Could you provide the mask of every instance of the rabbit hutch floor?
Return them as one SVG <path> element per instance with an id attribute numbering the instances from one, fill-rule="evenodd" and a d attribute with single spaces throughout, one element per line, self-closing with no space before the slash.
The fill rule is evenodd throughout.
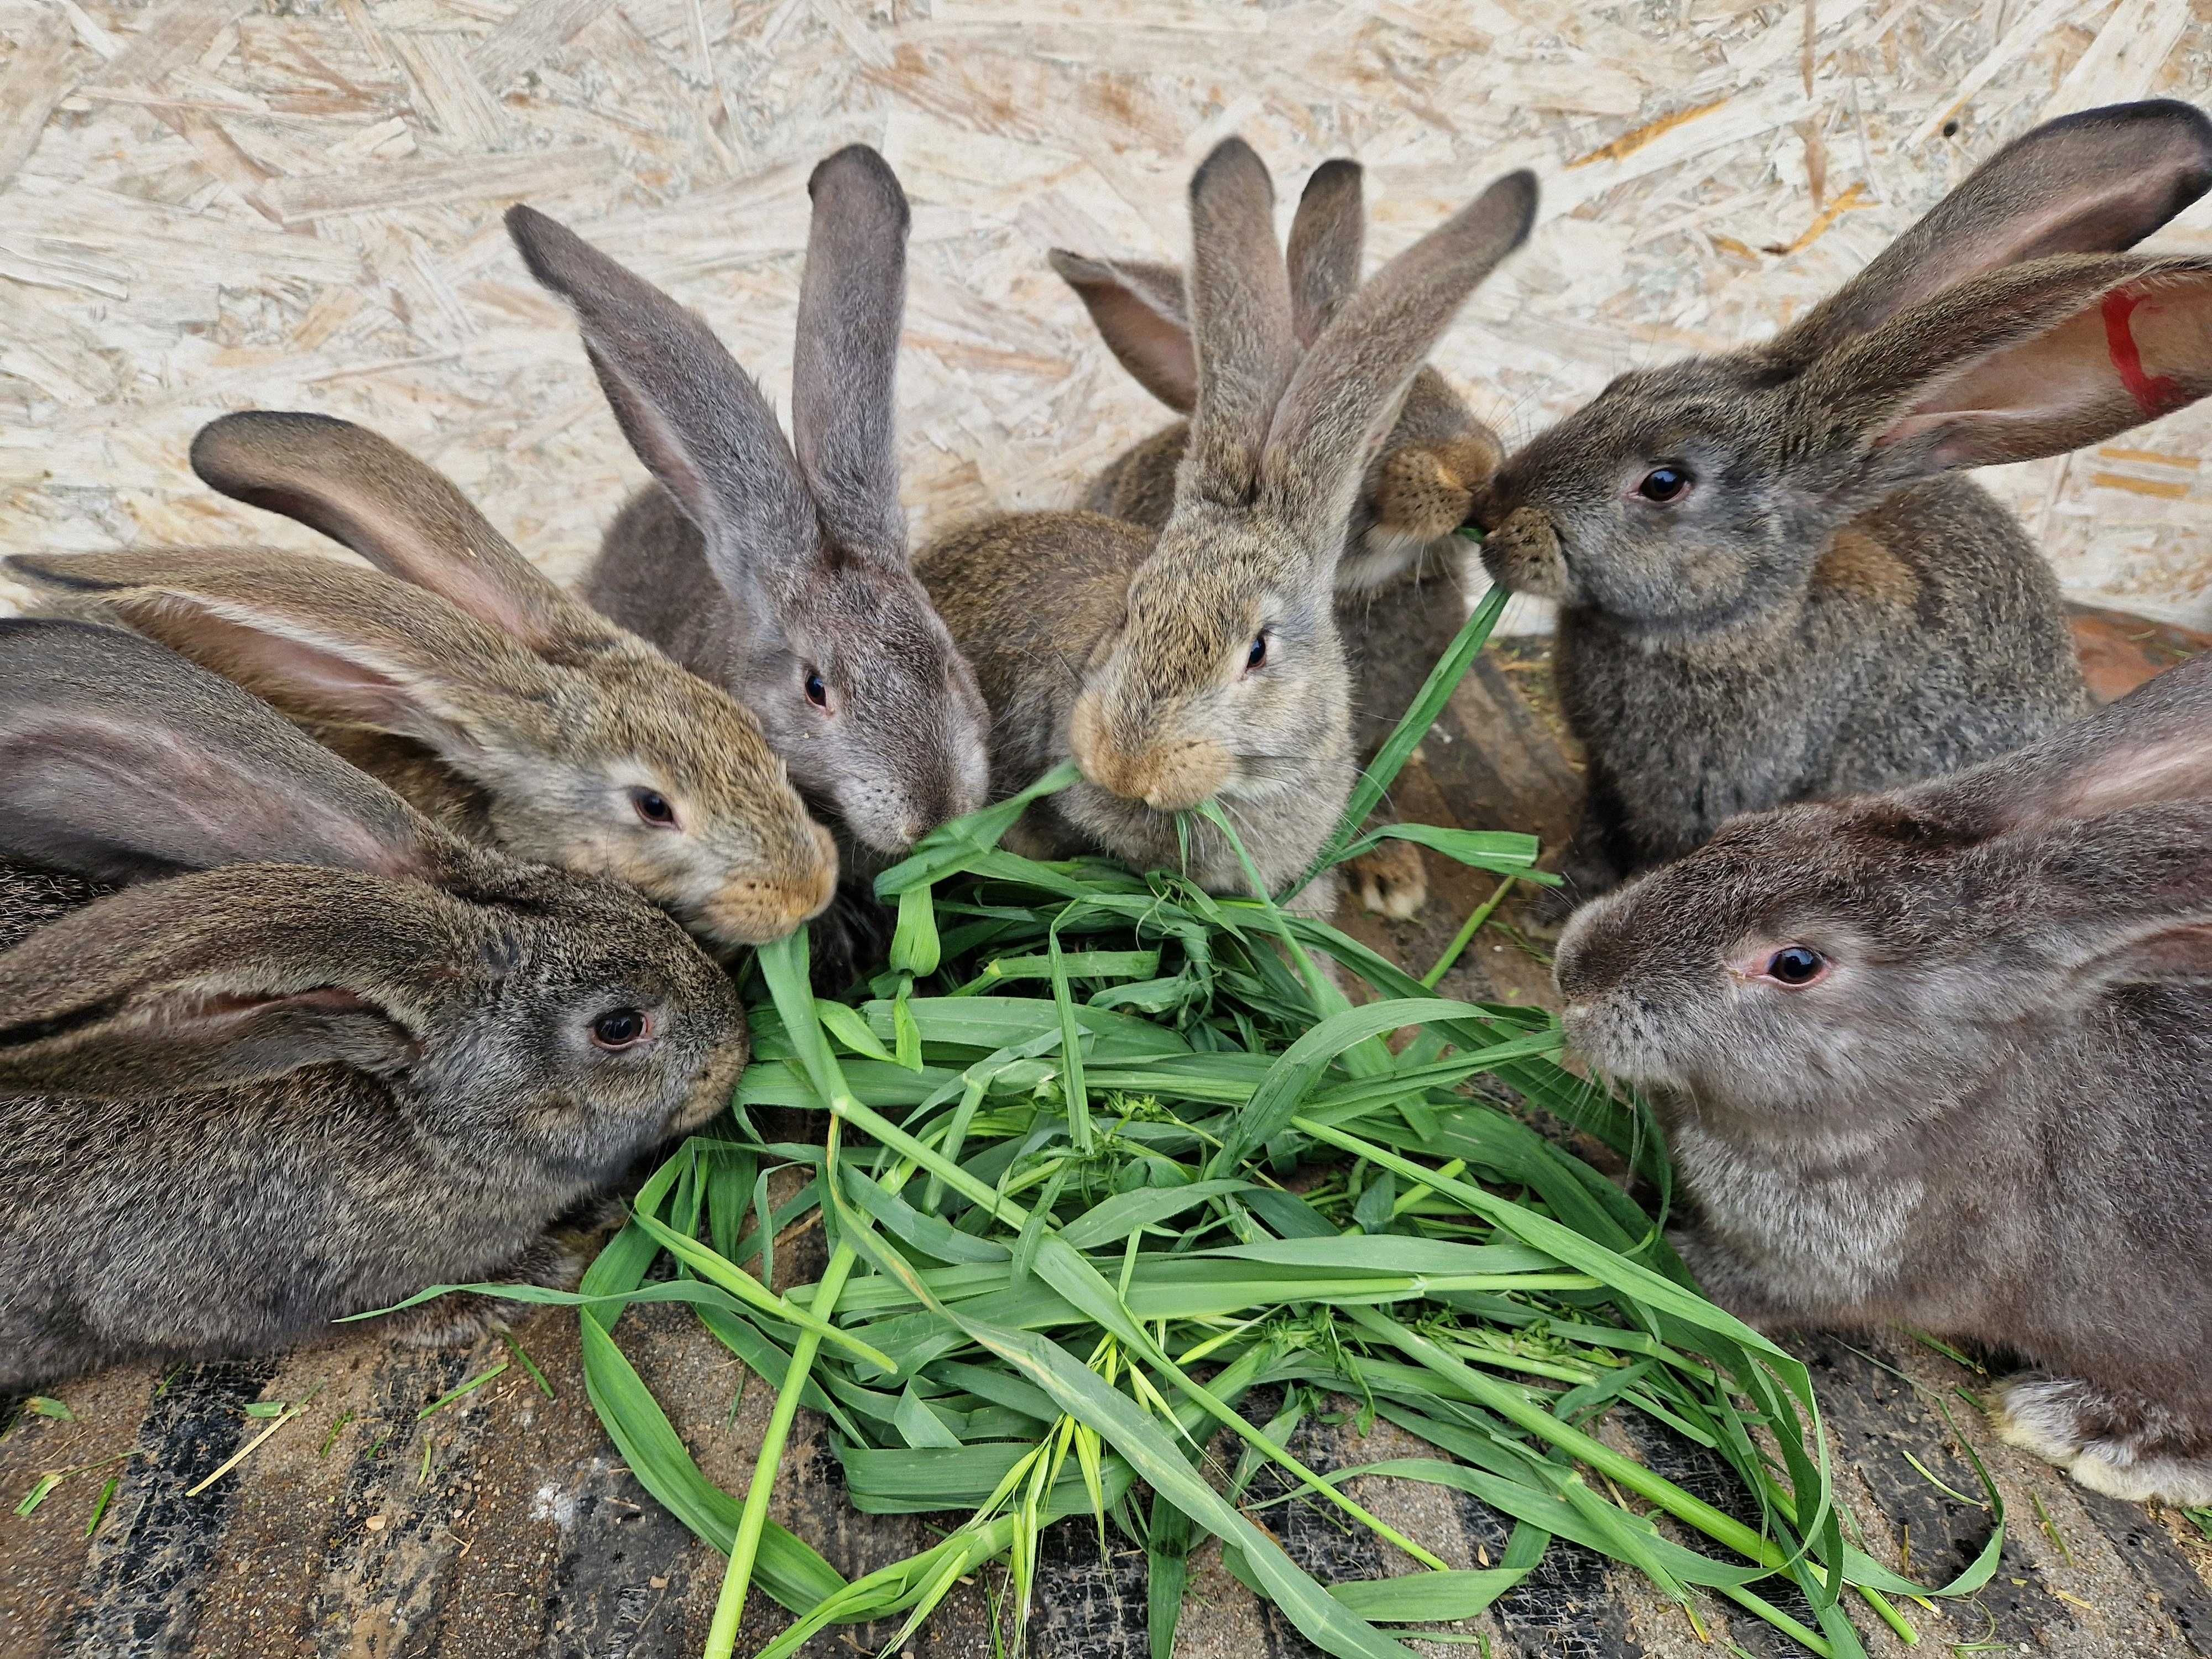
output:
<path id="1" fill-rule="evenodd" d="M 17 1409 L 0 1443 L 0 1497 L 11 1507 L 52 1471 L 71 1471 L 27 1516 L 0 1516 L 0 1659 L 135 1659 L 138 1656 L 684 1659 L 702 1647 L 723 1562 L 645 1495 L 614 1456 L 582 1392 L 573 1315 L 548 1309 L 514 1331 L 554 1391 L 541 1395 L 520 1365 L 427 1417 L 423 1409 L 508 1355 L 497 1341 L 439 1355 L 389 1347 L 371 1326 L 270 1359 L 179 1370 L 118 1369 L 62 1390 L 72 1421 Z M 2089 1659 L 2212 1653 L 2212 1547 L 2181 1518 L 2094 1497 L 1997 1443 L 1958 1389 L 1981 1379 L 1900 1334 L 1866 1342 L 1805 1339 L 1832 1434 L 1838 1486 L 1876 1557 L 1939 1583 L 1976 1557 L 1992 1520 L 1939 1490 L 1980 1491 L 1953 1432 L 1964 1433 L 1996 1477 L 2010 1520 L 2002 1565 L 1979 1595 L 1912 1613 L 1927 1653 L 2031 1651 Z M 1443 823 L 1529 829 L 1558 845 L 1578 788 L 1547 701 L 1542 648 L 1507 643 L 1480 660 L 1397 789 L 1401 813 Z M 1635 1575 L 1559 1543 L 1537 1573 L 1474 1626 L 1497 1659 L 1796 1653 L 1763 1626 L 1703 1603 L 1700 1629 Z M 711 1476 L 735 1488 L 748 1472 L 771 1398 L 673 1308 L 634 1311 L 622 1327 L 626 1344 Z M 1033 1648 L 1071 1659 L 1136 1659 L 1146 1652 L 1143 1555 L 1124 1544 L 1103 1559 L 1093 1531 L 1069 1522 L 1051 1537 Z M 846 1505 L 836 1457 L 811 1424 L 788 1450 L 775 1514 L 853 1575 L 921 1547 L 924 1521 L 860 1517 Z M 1286 1624 L 1202 1556 L 1180 1648 L 1194 1659 L 1309 1651 Z M 1460 1566 L 1493 1558 L 1506 1527 L 1479 1502 L 1401 1483 L 1359 1483 L 1360 1499 Z M 2108 692 L 2205 643 L 2204 638 L 2099 612 L 2076 623 Z M 1404 1570 L 1316 1508 L 1291 1504 L 1269 1512 L 1291 1554 L 1325 1580 Z M 1489 879 L 1433 862 L 1429 908 L 1413 922 L 1354 924 L 1401 961 L 1432 961 Z M 1535 1000 L 1549 991 L 1545 965 L 1511 929 L 1485 933 L 1445 985 L 1448 994 Z M 990 1655 L 986 1597 L 969 1585 L 911 1646 L 921 1655 Z M 1308 1420 L 1295 1449 L 1321 1469 L 1408 1453 L 1385 1425 L 1366 1437 Z M 1407 662 L 1425 662 L 1457 618 L 1438 603 L 1409 607 Z M 1636 1446 L 1694 1490 L 1702 1471 L 1686 1443 Z M 757 1597 L 738 1650 L 753 1651 L 782 1623 L 779 1610 Z M 819 1272 L 803 1240 L 785 1259 L 801 1278 Z M 1888 1631 L 1867 1620 L 1874 1653 L 1903 1651 Z M 887 1631 L 827 1638 L 869 1653 Z M 301 1408 L 289 1419 L 254 1413 L 274 1401 Z M 1702 1484 L 1717 1502 L 1734 1498 L 1717 1474 Z"/>

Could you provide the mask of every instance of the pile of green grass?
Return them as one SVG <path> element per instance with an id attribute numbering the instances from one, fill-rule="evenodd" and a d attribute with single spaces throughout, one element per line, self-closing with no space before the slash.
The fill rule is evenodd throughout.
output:
<path id="1" fill-rule="evenodd" d="M 1382 1626 L 1425 1627 L 1477 1615 L 1565 1538 L 1632 1565 L 1685 1604 L 1704 1586 L 1824 1655 L 1862 1651 L 1840 1603 L 1848 1590 L 1904 1632 L 1889 1595 L 1923 1594 L 1847 1543 L 1832 1498 L 1814 1396 L 1802 1364 L 1700 1297 L 1650 1212 L 1533 1126 L 1548 1115 L 1602 1143 L 1665 1200 L 1666 1160 L 1644 1111 L 1561 1068 L 1557 1024 L 1542 1012 L 1441 1000 L 1419 981 L 1327 925 L 1097 860 L 1038 864 L 996 846 L 1028 800 L 1073 781 L 1066 768 L 1019 797 L 937 832 L 878 885 L 899 912 L 889 967 L 851 1004 L 810 994 L 805 937 L 761 952 L 754 1055 L 726 1122 L 686 1142 L 653 1178 L 581 1286 L 584 1368 L 591 1397 L 639 1481 L 731 1561 L 707 1651 L 726 1656 L 754 1585 L 797 1615 L 761 1659 L 783 1659 L 829 1626 L 896 1618 L 902 1640 L 963 1577 L 987 1571 L 1007 1651 L 1018 1650 L 1045 1525 L 1084 1516 L 1147 1551 L 1152 1654 L 1169 1659 L 1192 1552 L 1218 1537 L 1229 1569 L 1329 1654 L 1407 1659 Z M 742 1500 L 708 1481 L 614 1337 L 626 1304 L 686 1301 L 710 1334 L 780 1392 L 755 1474 Z M 800 1405 L 826 1416 L 854 1505 L 869 1513 L 965 1513 L 934 1547 L 852 1583 L 766 1515 L 788 1432 Z M 1404 1576 L 1322 1587 L 1252 1519 L 1247 1485 L 1270 1464 L 1304 1500 L 1329 1504 L 1405 1553 Z M 1456 1571 L 1353 1501 L 1344 1483 L 1358 1474 L 1440 1484 L 1476 1496 L 1514 1523 L 1497 1565 Z M 1733 1470 L 1762 1522 L 1748 1527 L 1595 1437 L 1596 1419 L 1640 1413 Z M 1427 1442 L 1437 1455 L 1316 1474 L 1285 1448 L 1292 1428 L 1330 1394 Z M 1362 785 L 1319 869 L 1370 845 L 1354 835 L 1480 649 L 1502 600 L 1473 618 Z M 1408 825 L 1395 831 L 1507 879 L 1535 879 L 1531 838 Z M 819 1282 L 773 1294 L 775 1239 L 817 1216 L 831 1253 Z M 822 1144 L 773 1141 L 758 1127 L 769 1107 L 826 1113 Z M 1271 1384 L 1287 1403 L 1262 1427 L 1237 1407 Z M 1945 1593 L 1978 1589 L 1996 1562 L 1998 1539 Z M 771 1176 L 795 1168 L 805 1185 L 773 1206 Z"/>

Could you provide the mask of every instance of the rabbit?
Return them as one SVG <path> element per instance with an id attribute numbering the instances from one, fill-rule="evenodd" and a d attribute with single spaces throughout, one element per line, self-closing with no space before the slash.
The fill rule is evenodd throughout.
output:
<path id="1" fill-rule="evenodd" d="M 813 213 L 797 314 L 792 416 L 795 453 L 758 388 L 698 317 L 544 215 L 518 204 L 506 222 L 530 273 L 574 310 L 592 364 L 634 449 L 658 481 L 626 506 L 610 529 L 583 586 L 589 602 L 737 697 L 757 714 L 802 793 L 836 821 L 862 866 L 902 855 L 928 830 L 982 805 L 988 788 L 985 707 L 975 678 L 910 569 L 895 447 L 895 370 L 903 303 L 908 207 L 896 177 L 875 150 L 854 144 L 823 161 L 808 180 Z"/>
<path id="2" fill-rule="evenodd" d="M 207 1358 L 265 1351 L 441 1282 L 571 1282 L 579 1265 L 553 1228 L 623 1175 L 638 1155 L 719 1110 L 747 1057 L 746 1021 L 732 983 L 669 916 L 618 884 L 522 863 L 453 838 L 240 690 L 134 633 L 61 619 L 0 621 L 0 1393 L 20 1392 L 121 1359 Z M 410 1339 L 432 1344 L 482 1334 L 501 1304 L 412 1310 Z"/>
<path id="3" fill-rule="evenodd" d="M 1436 370 L 1424 364 L 1414 374 L 1386 439 L 1365 467 L 1336 570 L 1336 615 L 1352 680 L 1357 751 L 1364 765 L 1386 739 L 1463 622 L 1480 575 L 1460 530 L 1504 453 L 1502 444 Z M 1183 272 L 1175 266 L 1052 250 L 1052 268 L 1077 292 L 1116 359 L 1161 402 L 1187 417 L 1195 404 L 1195 367 Z M 1306 347 L 1359 283 L 1364 228 L 1363 168 L 1341 157 L 1324 162 L 1310 179 L 1290 228 L 1286 258 L 1295 303 L 1294 328 Z M 1166 523 L 1190 427 L 1184 419 L 1140 441 L 1112 461 L 1086 489 L 1082 507 L 1157 532 Z M 1399 921 L 1418 915 L 1427 897 L 1419 848 L 1392 840 L 1346 866 L 1365 908 Z"/>
<path id="4" fill-rule="evenodd" d="M 1030 809 L 1009 844 L 1046 854 L 1103 849 L 1139 868 L 1180 867 L 1209 890 L 1281 892 L 1302 878 L 1342 814 L 1355 773 L 1346 670 L 1331 599 L 1360 480 L 1423 358 L 1475 284 L 1526 238 L 1536 205 L 1533 178 L 1510 174 L 1359 288 L 1301 350 L 1298 327 L 1314 297 L 1294 295 L 1273 228 L 1273 185 L 1256 154 L 1233 137 L 1212 150 L 1190 183 L 1197 401 L 1171 510 L 1158 537 L 1128 522 L 1077 511 L 994 517 L 939 540 L 916 560 L 921 580 L 977 672 L 994 715 L 993 777 L 1004 792 L 1072 757 L 1084 780 Z M 1212 824 L 1177 815 L 1218 798 L 1252 857 L 1249 873 Z M 1331 907 L 1333 882 L 1310 884 L 1296 902 L 1316 914 Z"/>
<path id="5" fill-rule="evenodd" d="M 2212 656 L 2171 667 L 2126 697 L 2011 755 L 1903 790 L 1732 818 L 1698 850 L 1584 906 L 1565 927 L 1555 959 L 1567 1040 L 1599 1070 L 1649 1092 L 1700 1217 L 1683 1255 L 1710 1295 L 1768 1328 L 1896 1323 L 2016 1351 L 2033 1369 L 1999 1388 L 2004 1435 L 2112 1496 L 2212 1504 L 2212 1291 L 2203 1255 L 2212 1224 Z"/>
<path id="6" fill-rule="evenodd" d="M 9 568 L 51 593 L 65 613 L 118 622 L 143 632 L 270 700 L 450 828 L 526 859 L 620 879 L 646 893 L 720 951 L 786 936 L 830 902 L 838 869 L 834 842 L 808 812 L 755 718 L 729 696 L 563 592 L 507 543 L 441 474 L 374 433 L 346 422 L 299 412 L 227 415 L 201 430 L 191 452 L 196 471 L 222 493 L 296 518 L 364 556 L 380 569 L 270 551 L 185 549 L 10 557 Z"/>
<path id="7" fill-rule="evenodd" d="M 1588 753 L 1588 803 L 1565 860 L 1566 904 L 1692 850 L 1734 813 L 1899 785 L 1967 766 L 2042 736 L 2082 714 L 2087 702 L 2053 574 L 2013 516 L 1960 470 L 2061 453 L 2132 428 L 2195 397 L 2143 363 L 2177 349 L 2164 286 L 2195 267 L 2119 253 L 2212 187 L 2212 122 L 2186 104 L 2157 100 L 2090 111 L 2044 125 L 2002 149 L 1854 279 L 1770 342 L 1629 374 L 1506 459 L 1479 507 L 1487 570 L 1504 586 L 1559 601 L 1555 677 L 1566 720 Z"/>

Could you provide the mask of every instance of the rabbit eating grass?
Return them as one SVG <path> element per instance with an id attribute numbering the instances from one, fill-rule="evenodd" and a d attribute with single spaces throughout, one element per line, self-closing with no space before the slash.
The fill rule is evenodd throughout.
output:
<path id="1" fill-rule="evenodd" d="M 2083 712 L 2087 700 L 2051 573 L 2018 523 L 1964 469 L 2067 453 L 2190 403 L 2212 385 L 2199 327 L 2212 260 L 2122 253 L 2212 186 L 2212 123 L 2185 104 L 2156 101 L 2087 112 L 2043 125 L 2000 150 L 1850 283 L 1766 343 L 1630 374 L 1507 459 L 1478 513 L 1490 531 L 1481 556 L 1497 581 L 1560 603 L 1554 665 L 1563 709 L 1589 758 L 1585 815 L 1563 864 L 1571 902 L 1691 850 L 1737 812 L 1896 786 L 1970 765 L 2045 735 Z"/>
<path id="2" fill-rule="evenodd" d="M 1061 760 L 1075 759 L 1084 781 L 1031 808 L 1010 840 L 1029 851 L 1104 850 L 1138 867 L 1182 868 L 1215 891 L 1292 885 L 1334 829 L 1356 775 L 1346 662 L 1333 609 L 1338 566 L 1364 469 L 1435 340 L 1478 283 L 1524 240 L 1534 215 L 1536 188 L 1528 173 L 1510 174 L 1393 261 L 1316 325 L 1313 294 L 1294 292 L 1273 226 L 1273 185 L 1255 153 L 1234 138 L 1216 148 L 1192 179 L 1190 294 L 1196 401 L 1171 507 L 1158 533 L 1091 513 L 1040 513 L 991 518 L 937 542 L 917 562 L 921 578 L 977 673 L 993 714 L 994 785 L 1009 793 Z M 1212 824 L 1177 815 L 1217 799 L 1254 862 L 1249 872 Z M 1314 882 L 1297 902 L 1316 911 L 1332 908 L 1334 882 Z"/>

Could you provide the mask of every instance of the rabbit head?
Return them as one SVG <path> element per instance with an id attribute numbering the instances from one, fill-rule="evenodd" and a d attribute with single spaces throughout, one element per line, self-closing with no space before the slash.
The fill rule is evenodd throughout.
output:
<path id="1" fill-rule="evenodd" d="M 1084 663 L 1068 724 L 1069 749 L 1092 785 L 1155 813 L 1188 809 L 1216 795 L 1253 803 L 1304 783 L 1313 758 L 1344 750 L 1350 720 L 1344 657 L 1332 615 L 1332 593 L 1362 475 L 1427 352 L 1477 283 L 1526 237 L 1535 208 L 1535 183 L 1526 173 L 1508 175 L 1341 301 L 1302 353 L 1299 326 L 1320 305 L 1311 290 L 1294 289 L 1274 231 L 1273 182 L 1256 154 L 1233 138 L 1210 154 L 1189 186 L 1194 244 L 1189 281 L 1196 401 L 1171 511 L 1152 550 L 1129 577 L 1124 611 Z M 1342 170 L 1327 170 L 1309 192 L 1341 190 Z"/>
<path id="2" fill-rule="evenodd" d="M 824 908 L 836 878 L 835 845 L 810 816 L 754 718 L 732 699 L 562 592 L 495 531 L 442 475 L 372 432 L 344 422 L 305 414 L 252 413 L 224 416 L 201 431 L 192 450 L 195 468 L 223 493 L 295 517 L 350 547 L 380 568 L 250 550 L 159 550 L 11 559 L 16 572 L 163 642 L 318 726 L 389 734 L 434 756 L 431 793 L 446 799 L 445 774 L 466 780 L 469 810 L 495 842 L 520 857 L 622 880 L 663 904 L 702 938 L 725 948 L 780 938 Z"/>
<path id="3" fill-rule="evenodd" d="M 1394 421 L 1361 477 L 1334 580 L 1338 592 L 1369 592 L 1428 562 L 1459 560 L 1463 550 L 1455 536 L 1504 453 L 1498 439 L 1435 369 L 1423 365 L 1406 387 Z M 1188 416 L 1198 402 L 1198 361 L 1183 272 L 1176 267 L 1125 258 L 1097 258 L 1056 248 L 1049 254 L 1054 269 L 1080 297 L 1109 349 L 1141 386 L 1176 412 Z M 1286 252 L 1294 334 L 1300 349 L 1310 348 L 1360 283 L 1364 227 L 1362 168 L 1347 159 L 1326 161 L 1310 179 L 1292 222 Z M 1115 512 L 1158 528 L 1151 504 L 1164 515 L 1182 445 L 1147 443 L 1124 463 L 1158 476 L 1121 481 Z"/>
<path id="4" fill-rule="evenodd" d="M 2127 698 L 1997 761 L 1898 792 L 1735 817 L 1699 850 L 1583 908 L 1561 939 L 1555 965 L 1569 1040 L 1604 1072 L 1694 1102 L 1699 1122 L 1776 1144 L 1881 1133 L 1928 1109 L 1933 1080 L 1984 1075 L 2016 1058 L 2028 1030 L 2057 1030 L 2123 981 L 2212 979 L 2212 660 L 2198 658 L 2156 677 Z"/>
<path id="5" fill-rule="evenodd" d="M 592 366 L 634 449 L 702 538 L 704 558 L 729 598 L 739 637 L 728 689 L 759 716 L 802 792 L 831 805 L 858 841 L 883 853 L 900 853 L 934 825 L 981 805 L 987 788 L 986 711 L 974 677 L 911 571 L 895 450 L 895 371 L 903 303 L 908 208 L 896 178 L 874 150 L 854 145 L 822 161 L 809 181 L 813 212 L 797 319 L 790 444 L 758 388 L 699 318 L 550 219 L 523 205 L 508 212 L 507 228 L 532 274 L 574 309 Z"/>
<path id="6" fill-rule="evenodd" d="M 0 623 L 0 860 L 130 885 L 46 924 L 0 958 L 0 1092 L 126 1099 L 253 1083 L 325 1065 L 376 1074 L 435 1123 L 610 1178 L 641 1149 L 717 1110 L 746 1056 L 743 1009 L 728 979 L 664 913 L 623 886 L 518 862 L 453 838 L 243 691 L 144 638 L 122 630 L 44 618 Z"/>
<path id="7" fill-rule="evenodd" d="M 1894 493 L 1954 470 L 2059 453 L 2136 425 L 2201 395 L 2206 383 L 2181 342 L 2197 328 L 2203 262 L 2119 255 L 2212 187 L 2212 123 L 2189 106 L 2162 100 L 2089 111 L 2040 126 L 1996 153 L 1854 280 L 1765 345 L 1630 374 L 1506 460 L 1478 514 L 1490 532 L 1481 556 L 1503 586 L 1597 611 L 1654 640 L 1698 638 L 1795 603 L 1836 529 Z"/>

